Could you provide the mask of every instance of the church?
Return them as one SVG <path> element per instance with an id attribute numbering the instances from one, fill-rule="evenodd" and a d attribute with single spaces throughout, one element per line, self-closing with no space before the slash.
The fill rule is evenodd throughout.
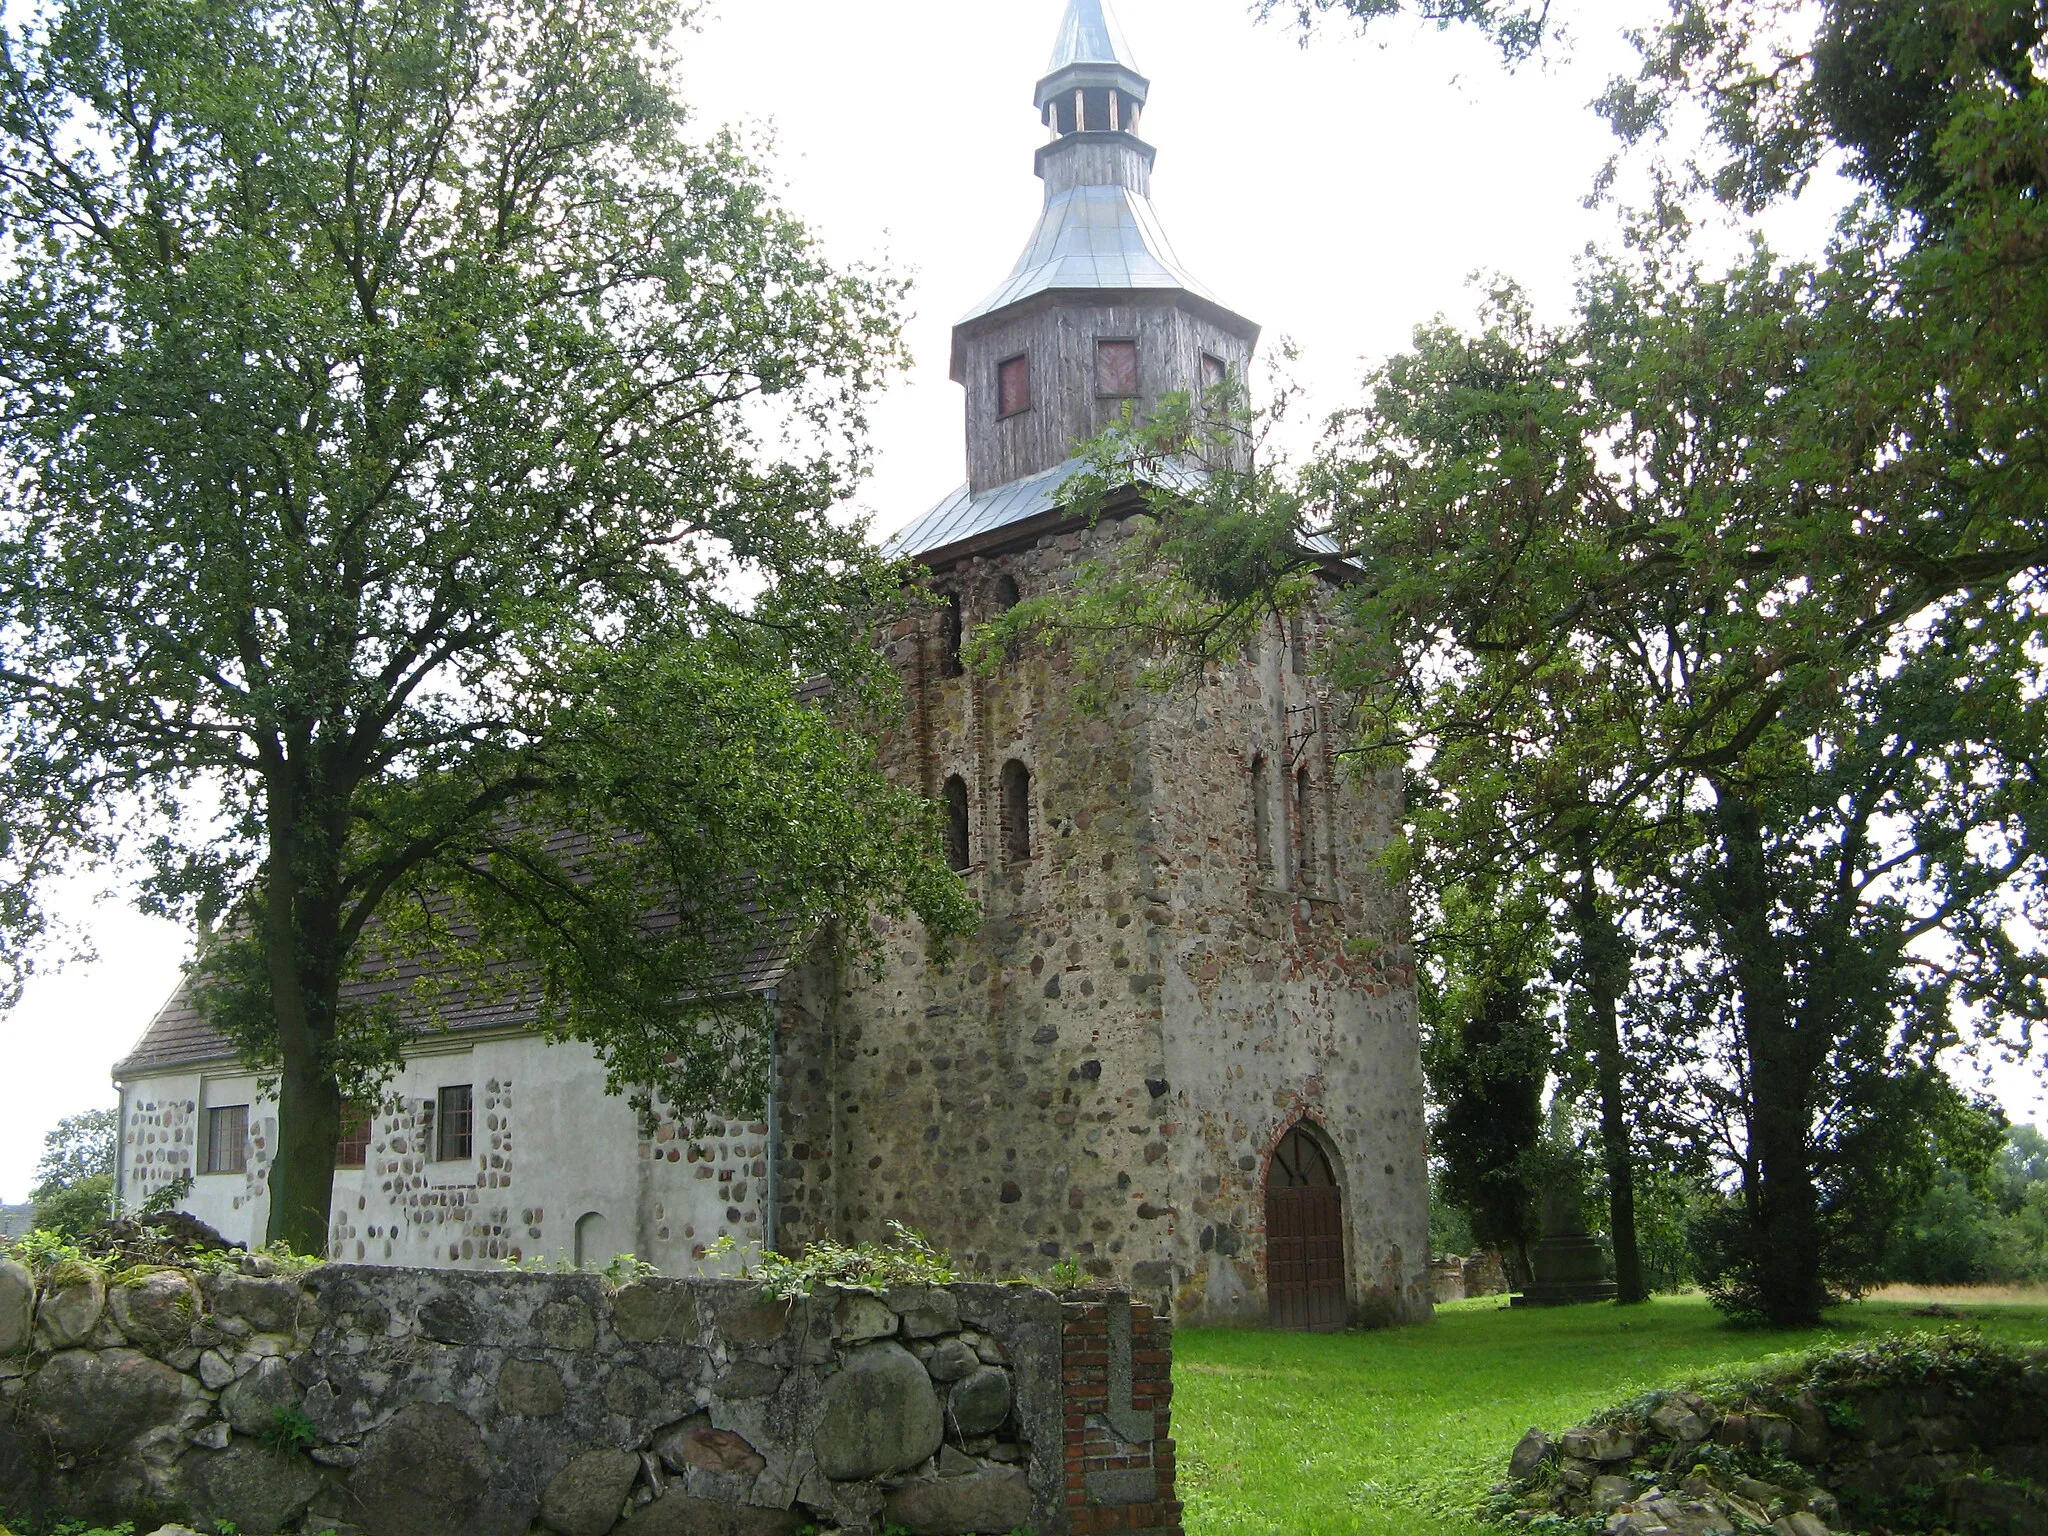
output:
<path id="1" fill-rule="evenodd" d="M 1115 551 L 1121 519 L 1080 517 L 1062 502 L 1080 443 L 1125 414 L 1244 375 L 1259 329 L 1188 274 L 1167 242 L 1149 193 L 1156 151 L 1140 136 L 1150 87 L 1103 0 L 1071 0 L 1035 100 L 1048 138 L 1035 157 L 1045 208 L 1013 272 L 954 328 L 951 377 L 964 388 L 967 483 L 891 541 L 927 569 L 942 603 L 882 638 L 904 681 L 907 710 L 877 745 L 890 772 L 945 806 L 949 854 L 985 919 L 940 967 L 910 925 L 887 930 L 882 974 L 836 965 L 825 939 L 761 957 L 745 979 L 776 1017 L 774 1087 L 763 1117 L 715 1123 L 695 1138 L 604 1093 L 603 1069 L 585 1046 L 548 1044 L 511 1005 L 450 1013 L 446 1029 L 415 1040 L 381 1102 L 339 1146 L 329 1253 L 344 1262 L 484 1269 L 513 1260 L 598 1267 L 627 1252 L 671 1275 L 704 1272 L 821 1238 L 880 1241 L 901 1220 L 974 1272 L 1011 1277 L 1063 1266 L 1132 1288 L 1187 1323 L 1316 1328 L 1417 1321 L 1429 1316 L 1426 1135 L 1407 897 L 1379 867 L 1400 810 L 1399 776 L 1359 777 L 1338 756 L 1346 703 L 1317 678 L 1318 615 L 1272 627 L 1252 654 L 1167 692 L 1136 688 L 1087 710 L 1054 647 L 1022 645 L 991 675 L 962 668 L 959 647 L 977 624 Z M 189 1173 L 185 1208 L 237 1241 L 262 1240 L 276 1107 L 180 992 L 114 1071 L 121 1098 L 120 1196 L 128 1206 Z"/>

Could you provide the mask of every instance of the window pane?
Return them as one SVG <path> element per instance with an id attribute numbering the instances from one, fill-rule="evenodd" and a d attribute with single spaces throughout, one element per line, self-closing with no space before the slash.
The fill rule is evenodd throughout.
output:
<path id="1" fill-rule="evenodd" d="M 443 1161 L 468 1159 L 472 1154 L 472 1093 L 471 1084 L 440 1088 L 438 1097 L 437 1158 Z"/>
<path id="2" fill-rule="evenodd" d="M 345 1102 L 342 1109 L 342 1133 L 337 1145 L 335 1161 L 337 1168 L 364 1168 L 366 1164 L 371 1131 L 371 1117 L 368 1111 L 359 1111 Z"/>
<path id="3" fill-rule="evenodd" d="M 1001 363 L 999 369 L 999 415 L 1009 416 L 1031 409 L 1029 358 L 1020 356 Z"/>
<path id="4" fill-rule="evenodd" d="M 215 1107 L 208 1110 L 207 1139 L 205 1171 L 209 1173 L 244 1173 L 247 1166 L 247 1127 L 248 1105 Z"/>
<path id="5" fill-rule="evenodd" d="M 1096 390 L 1099 397 L 1130 398 L 1138 395 L 1138 361 L 1137 344 L 1133 341 L 1102 341 L 1097 344 L 1096 367 Z"/>
<path id="6" fill-rule="evenodd" d="M 1202 360 L 1202 383 L 1205 391 L 1213 390 L 1223 385 L 1227 377 L 1227 365 L 1221 358 L 1205 353 Z"/>

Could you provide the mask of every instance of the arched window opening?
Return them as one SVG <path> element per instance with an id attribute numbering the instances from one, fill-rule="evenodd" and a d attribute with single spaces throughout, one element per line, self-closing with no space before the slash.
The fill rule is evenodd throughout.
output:
<path id="1" fill-rule="evenodd" d="M 1266 1195 L 1266 1247 L 1269 1320 L 1277 1328 L 1322 1331 L 1344 1328 L 1348 1320 L 1348 1290 L 1345 1277 L 1342 1194 L 1330 1158 L 1314 1135 L 1299 1125 L 1288 1132 L 1274 1152 L 1268 1172 Z"/>
<path id="2" fill-rule="evenodd" d="M 1029 771 L 1021 761 L 1013 758 L 1004 764 L 1001 777 L 1002 823 L 1003 848 L 1006 861 L 1013 863 L 1029 860 L 1032 856 L 1031 817 L 1031 780 Z"/>
<path id="3" fill-rule="evenodd" d="M 971 867 L 968 792 L 964 778 L 952 774 L 946 781 L 944 788 L 946 815 L 946 849 L 950 869 L 963 873 Z"/>
<path id="4" fill-rule="evenodd" d="M 1262 752 L 1254 756 L 1251 767 L 1250 790 L 1255 857 L 1261 874 L 1270 873 L 1274 867 L 1274 852 L 1272 832 L 1271 777 L 1267 759 Z"/>
<path id="5" fill-rule="evenodd" d="M 942 654 L 941 665 L 942 676 L 957 677 L 963 674 L 962 652 L 963 626 L 958 594 L 947 593 L 942 600 L 941 621 Z"/>
<path id="6" fill-rule="evenodd" d="M 1315 842 L 1313 786 L 1308 769 L 1305 765 L 1297 769 L 1295 777 L 1295 804 L 1296 868 L 1299 884 L 1311 884 L 1314 870 Z"/>
<path id="7" fill-rule="evenodd" d="M 1015 577 L 1006 573 L 998 577 L 994 587 L 993 598 L 994 612 L 1003 613 L 1017 606 L 1021 599 L 1020 589 Z"/>

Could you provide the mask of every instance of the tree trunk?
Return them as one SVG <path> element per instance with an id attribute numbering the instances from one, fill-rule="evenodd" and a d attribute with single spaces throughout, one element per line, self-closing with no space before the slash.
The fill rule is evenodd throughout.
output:
<path id="1" fill-rule="evenodd" d="M 307 814 L 313 797 L 288 769 L 273 776 L 270 795 L 270 849 L 264 875 L 265 961 L 280 1054 L 277 1137 L 269 1172 L 268 1240 L 303 1255 L 324 1256 L 327 1250 L 335 1156 L 341 1130 L 341 1098 L 331 1060 L 339 1007 L 339 839 L 327 833 L 323 818 Z"/>
<path id="2" fill-rule="evenodd" d="M 1811 1064 L 1792 1017 L 1784 956 L 1772 919 L 1773 904 L 1760 819 L 1745 799 L 1717 788 L 1717 818 L 1723 843 L 1721 917 L 1740 995 L 1744 1044 L 1748 1060 L 1750 1151 L 1756 1187 L 1746 1191 L 1755 1278 L 1764 1318 L 1777 1327 L 1803 1327 L 1818 1323 L 1826 1300 L 1816 1192 L 1811 1169 Z"/>
<path id="3" fill-rule="evenodd" d="M 1628 1124 L 1623 1043 L 1619 1023 L 1619 999 L 1625 973 L 1625 940 L 1600 904 L 1592 859 L 1581 857 L 1572 913 L 1587 968 L 1586 985 L 1599 1099 L 1603 1161 L 1609 1192 L 1609 1215 L 1619 1304 L 1633 1304 L 1648 1300 L 1637 1241 L 1633 1175 L 1633 1157 Z"/>

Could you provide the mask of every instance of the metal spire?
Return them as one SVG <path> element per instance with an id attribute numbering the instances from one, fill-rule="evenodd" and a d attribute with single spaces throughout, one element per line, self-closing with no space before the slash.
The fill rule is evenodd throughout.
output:
<path id="1" fill-rule="evenodd" d="M 1105 0 L 1070 0 L 1046 73 L 1048 78 L 1076 65 L 1117 65 L 1135 75 L 1140 73 L 1131 50 Z"/>

